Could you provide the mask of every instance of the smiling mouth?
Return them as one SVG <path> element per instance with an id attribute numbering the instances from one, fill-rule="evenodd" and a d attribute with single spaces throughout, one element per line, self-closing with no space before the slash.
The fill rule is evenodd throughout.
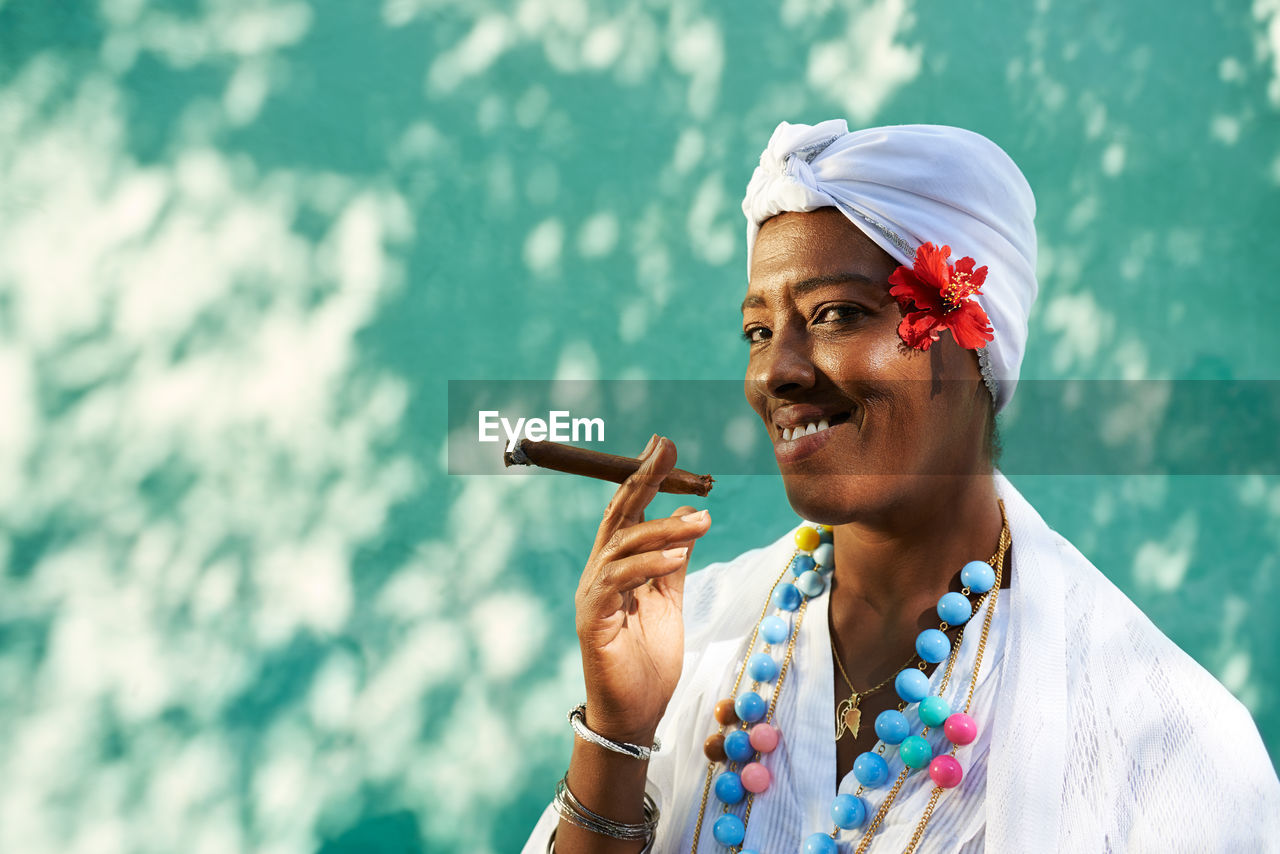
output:
<path id="1" fill-rule="evenodd" d="M 834 414 L 819 420 L 800 425 L 779 429 L 779 437 L 781 441 L 793 441 L 804 436 L 817 434 L 849 421 L 851 416 L 850 412 Z"/>

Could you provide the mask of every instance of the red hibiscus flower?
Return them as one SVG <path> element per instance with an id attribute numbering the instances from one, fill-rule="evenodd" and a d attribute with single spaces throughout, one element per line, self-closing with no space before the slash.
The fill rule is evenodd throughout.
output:
<path id="1" fill-rule="evenodd" d="M 918 247 L 913 268 L 899 266 L 889 277 L 890 293 L 907 313 L 898 328 L 899 335 L 909 347 L 927 351 L 943 329 L 948 329 L 959 346 L 966 349 L 979 349 L 994 338 L 987 314 L 973 297 L 980 293 L 987 274 L 987 266 L 974 269 L 975 259 L 966 256 L 951 264 L 947 261 L 951 251 L 949 244 L 938 248 L 929 241 Z"/>

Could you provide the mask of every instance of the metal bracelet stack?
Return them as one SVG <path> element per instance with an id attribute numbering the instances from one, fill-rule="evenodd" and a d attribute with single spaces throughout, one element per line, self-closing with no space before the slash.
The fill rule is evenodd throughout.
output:
<path id="1" fill-rule="evenodd" d="M 652 840 L 659 818 L 659 809 L 647 792 L 644 797 L 644 823 L 623 823 L 609 819 L 590 810 L 580 803 L 568 788 L 567 776 L 557 783 L 553 807 L 561 818 L 583 829 L 619 840 L 644 841 L 647 849 Z"/>
<path id="2" fill-rule="evenodd" d="M 553 828 L 549 837 L 545 854 L 556 854 L 555 845 L 557 830 Z M 653 843 L 651 838 L 637 854 L 651 854 Z"/>
<path id="3" fill-rule="evenodd" d="M 588 728 L 585 722 L 586 703 L 582 703 L 568 712 L 568 719 L 576 734 L 583 739 L 611 751 L 644 761 L 650 758 L 651 753 L 659 751 L 662 743 L 657 738 L 651 748 L 633 744 L 616 742 L 598 734 Z"/>

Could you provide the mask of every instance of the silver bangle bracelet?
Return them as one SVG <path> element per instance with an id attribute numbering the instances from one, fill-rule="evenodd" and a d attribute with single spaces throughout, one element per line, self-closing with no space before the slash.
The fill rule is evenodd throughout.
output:
<path id="1" fill-rule="evenodd" d="M 588 728 L 585 722 L 586 703 L 583 703 L 568 712 L 568 719 L 576 734 L 582 739 L 614 752 L 644 761 L 650 758 L 651 753 L 659 751 L 662 743 L 657 738 L 651 748 L 628 743 L 616 742 L 602 736 Z"/>
<path id="2" fill-rule="evenodd" d="M 545 854 L 555 854 L 555 844 L 557 829 L 553 828 L 549 837 Z M 636 854 L 650 854 L 653 850 L 653 841 L 651 838 L 642 849 Z"/>
<path id="3" fill-rule="evenodd" d="M 581 804 L 567 786 L 567 775 L 558 782 L 553 807 L 562 819 L 576 826 L 597 834 L 624 841 L 642 841 L 646 842 L 645 851 L 651 845 L 660 814 L 656 804 L 647 792 L 644 797 L 644 822 L 635 824 L 618 822 L 600 815 Z"/>

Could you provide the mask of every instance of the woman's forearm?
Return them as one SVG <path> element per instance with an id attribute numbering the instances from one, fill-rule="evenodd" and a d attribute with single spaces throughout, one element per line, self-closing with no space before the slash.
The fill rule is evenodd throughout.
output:
<path id="1" fill-rule="evenodd" d="M 576 739 L 566 780 L 569 790 L 585 808 L 615 822 L 637 824 L 644 822 L 644 793 L 648 762 L 610 751 L 581 739 Z M 644 848 L 644 842 L 613 839 L 579 827 L 562 818 L 557 829 L 555 847 L 556 854 L 635 854 Z M 639 743 L 653 743 L 651 739 Z"/>

